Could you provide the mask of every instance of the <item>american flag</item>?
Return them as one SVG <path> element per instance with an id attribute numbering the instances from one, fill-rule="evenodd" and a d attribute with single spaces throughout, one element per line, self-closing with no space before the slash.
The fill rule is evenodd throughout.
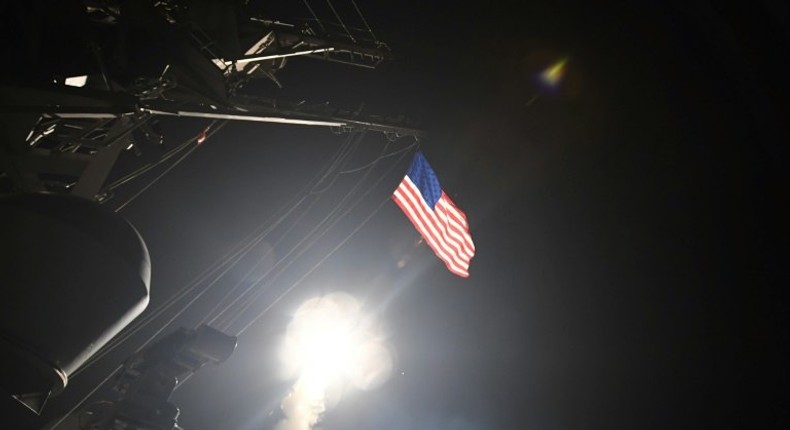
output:
<path id="1" fill-rule="evenodd" d="M 462 277 L 467 277 L 470 261 L 474 255 L 475 249 L 469 230 L 466 216 L 443 191 L 434 172 L 421 152 L 417 152 L 413 161 L 406 175 L 395 191 L 392 197 L 435 253 L 446 265 L 451 272 Z"/>

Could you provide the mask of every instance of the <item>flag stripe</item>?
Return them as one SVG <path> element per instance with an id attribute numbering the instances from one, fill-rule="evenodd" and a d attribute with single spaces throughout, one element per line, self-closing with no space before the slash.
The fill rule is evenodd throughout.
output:
<path id="1" fill-rule="evenodd" d="M 394 200 L 434 252 L 445 264 L 452 273 L 464 277 L 469 277 L 468 269 L 475 252 L 475 246 L 469 232 L 469 225 L 465 214 L 454 203 L 441 187 L 437 177 L 422 153 L 418 151 L 415 155 L 410 168 L 392 196 Z"/>
<path id="2" fill-rule="evenodd" d="M 469 257 L 464 254 L 461 250 L 461 245 L 447 234 L 447 230 L 446 225 L 441 222 L 431 208 L 423 200 L 419 190 L 411 181 L 408 177 L 403 181 L 406 194 L 411 202 L 422 216 L 427 225 L 431 230 L 436 238 L 444 248 L 457 263 L 468 265 Z"/>
<path id="3" fill-rule="evenodd" d="M 446 243 L 438 232 L 426 213 L 427 206 L 420 200 L 415 200 L 413 196 L 410 192 L 408 184 L 404 184 L 398 191 L 400 200 L 407 208 L 409 213 L 409 217 L 423 235 L 428 239 L 430 243 L 437 247 L 436 251 L 441 253 L 445 261 L 452 262 L 454 266 L 461 267 L 468 266 L 468 262 L 466 262 L 454 257 L 453 249 Z"/>
<path id="4" fill-rule="evenodd" d="M 454 214 L 458 222 L 463 228 L 464 230 L 468 230 L 469 227 L 466 216 L 444 192 L 443 193 L 445 207 Z"/>
<path id="5" fill-rule="evenodd" d="M 439 201 L 442 203 L 442 207 L 446 209 L 448 213 L 450 213 L 453 215 L 454 219 L 463 230 L 468 232 L 469 226 L 465 215 L 454 203 L 450 198 L 450 197 L 443 193 L 443 198 Z"/>
<path id="6" fill-rule="evenodd" d="M 436 217 L 442 224 L 447 236 L 451 238 L 457 248 L 457 252 L 468 260 L 471 259 L 472 253 L 470 249 L 465 245 L 462 233 L 454 226 L 446 213 L 437 205 L 438 210 L 434 212 Z"/>
<path id="7" fill-rule="evenodd" d="M 471 238 L 466 229 L 459 225 L 457 219 L 445 199 L 450 199 L 444 194 L 439 201 L 438 200 L 436 213 L 445 221 L 448 227 L 448 231 L 455 237 L 464 248 L 466 254 L 471 257 L 474 253 L 474 245 Z"/>
<path id="8" fill-rule="evenodd" d="M 475 250 L 474 245 L 471 238 L 466 231 L 458 226 L 454 222 L 443 209 L 437 212 L 448 218 L 448 224 L 453 233 L 457 235 L 459 240 L 465 251 L 469 256 L 473 256 Z"/>
<path id="9" fill-rule="evenodd" d="M 464 270 L 468 268 L 468 262 L 462 261 L 454 257 L 453 251 L 441 238 L 425 215 L 424 210 L 420 203 L 413 200 L 408 193 L 406 185 L 398 190 L 399 198 L 406 208 L 410 219 L 432 247 L 446 263 L 451 264 L 455 269 Z"/>
<path id="10" fill-rule="evenodd" d="M 418 231 L 437 256 L 444 262 L 446 266 L 451 272 L 464 277 L 469 276 L 465 269 L 456 266 L 432 240 L 427 231 L 420 228 L 417 222 L 412 222 Z M 406 214 L 409 209 L 405 207 L 403 202 L 396 200 L 396 202 L 403 209 Z"/>
<path id="11" fill-rule="evenodd" d="M 415 227 L 439 258 L 445 262 L 445 264 L 450 271 L 460 276 L 466 277 L 468 274 L 465 269 L 459 267 L 451 260 L 437 243 L 429 230 L 423 226 L 421 218 L 415 213 L 414 209 L 409 201 L 403 194 L 402 188 L 400 186 L 393 195 L 393 199 L 404 212 Z"/>

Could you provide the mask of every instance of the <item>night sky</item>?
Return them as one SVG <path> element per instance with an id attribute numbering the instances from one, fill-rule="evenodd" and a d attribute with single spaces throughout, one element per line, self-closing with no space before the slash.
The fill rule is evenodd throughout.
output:
<path id="1" fill-rule="evenodd" d="M 278 377 L 277 347 L 292 313 L 304 299 L 340 290 L 356 295 L 383 325 L 395 357 L 393 376 L 372 392 L 350 390 L 325 415 L 320 428 L 402 430 L 725 428 L 784 428 L 788 421 L 787 372 L 781 350 L 786 344 L 786 299 L 777 291 L 788 283 L 780 250 L 787 241 L 787 165 L 787 68 L 780 67 L 790 48 L 790 10 L 783 2 L 768 0 L 731 8 L 707 1 L 673 2 L 490 2 L 463 6 L 458 2 L 357 2 L 377 36 L 391 47 L 396 60 L 372 71 L 306 59 L 293 59 L 278 75 L 285 89 L 261 81 L 249 89 L 263 95 L 353 106 L 364 101 L 366 112 L 409 116 L 429 133 L 419 144 L 448 194 L 468 216 L 477 251 L 467 280 L 448 273 L 393 202 L 386 202 L 364 226 L 315 270 L 310 270 L 388 198 L 408 167 L 410 156 L 383 159 L 365 183 L 382 178 L 361 203 L 277 278 L 241 320 L 249 320 L 298 280 L 299 284 L 239 338 L 237 350 L 225 364 L 205 368 L 175 393 L 182 427 L 189 430 L 270 429 L 276 424 L 278 405 L 291 383 Z M 235 123 L 222 129 L 189 158 L 121 212 L 139 229 L 149 246 L 153 264 L 152 310 L 292 199 L 346 139 L 321 128 Z M 280 229 L 265 241 L 274 250 L 269 265 L 286 254 L 362 178 L 364 171 L 340 175 L 285 237 Z M 148 330 L 74 381 L 74 391 L 52 401 L 50 418 L 67 409 L 154 330 Z M 345 168 L 353 169 L 413 143 L 406 138 L 387 145 L 383 136 L 369 132 Z M 544 68 L 567 57 L 567 73 L 556 91 L 540 86 L 535 78 Z M 215 303 L 208 294 L 172 325 L 194 326 Z M 259 249 L 218 283 L 219 290 L 232 287 L 264 252 Z M 196 134 L 203 122 L 165 123 L 172 136 Z M 272 13 L 308 14 L 302 3 L 266 9 Z M 139 183 L 119 192 L 113 206 L 139 189 Z"/>

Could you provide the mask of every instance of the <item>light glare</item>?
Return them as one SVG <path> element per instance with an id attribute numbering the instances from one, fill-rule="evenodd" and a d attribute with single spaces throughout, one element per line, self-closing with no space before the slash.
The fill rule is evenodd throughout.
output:
<path id="1" fill-rule="evenodd" d="M 392 368 L 392 360 L 390 352 L 368 318 L 362 314 L 359 302 L 350 295 L 343 293 L 334 293 L 326 296 L 311 299 L 300 306 L 288 327 L 281 357 L 286 365 L 298 376 L 290 394 L 283 402 L 282 409 L 287 418 L 278 424 L 277 429 L 307 429 L 317 423 L 324 410 L 332 387 L 339 388 L 334 392 L 343 392 L 343 386 L 349 383 L 360 389 L 369 389 L 379 385 L 387 380 Z"/>
<path id="2" fill-rule="evenodd" d="M 65 85 L 69 86 L 78 87 L 82 87 L 86 84 L 87 80 L 87 75 L 82 75 L 84 76 L 79 76 L 69 77 L 65 79 Z"/>
<path id="3" fill-rule="evenodd" d="M 563 58 L 550 66 L 543 71 L 540 76 L 541 81 L 546 85 L 552 87 L 556 87 L 561 81 L 564 76 L 565 72 L 565 66 L 568 60 L 567 58 Z"/>

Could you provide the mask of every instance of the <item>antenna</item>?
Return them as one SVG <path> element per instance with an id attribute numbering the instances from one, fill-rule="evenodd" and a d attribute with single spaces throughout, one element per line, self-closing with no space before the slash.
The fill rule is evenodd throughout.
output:
<path id="1" fill-rule="evenodd" d="M 336 62 L 371 69 L 393 58 L 387 46 L 376 38 L 355 3 L 354 7 L 366 28 L 362 30 L 347 26 L 333 6 L 329 4 L 343 31 L 335 33 L 314 14 L 319 27 L 307 23 L 293 24 L 253 15 L 240 2 L 163 0 L 152 2 L 87 1 L 83 18 L 63 25 L 89 25 L 87 33 L 103 35 L 88 44 L 90 48 L 67 46 L 57 52 L 74 53 L 69 70 L 46 63 L 30 65 L 42 70 L 34 80 L 24 67 L 4 71 L 13 83 L 0 87 L 0 124 L 4 130 L 0 147 L 0 191 L 51 191 L 101 201 L 106 198 L 105 182 L 122 151 L 142 152 L 146 145 L 163 147 L 164 138 L 158 124 L 163 117 L 259 122 L 328 128 L 335 132 L 372 131 L 394 136 L 422 137 L 424 132 L 403 117 L 383 117 L 328 104 L 281 100 L 242 93 L 242 89 L 253 79 L 267 79 L 281 87 L 277 76 L 293 56 Z"/>

